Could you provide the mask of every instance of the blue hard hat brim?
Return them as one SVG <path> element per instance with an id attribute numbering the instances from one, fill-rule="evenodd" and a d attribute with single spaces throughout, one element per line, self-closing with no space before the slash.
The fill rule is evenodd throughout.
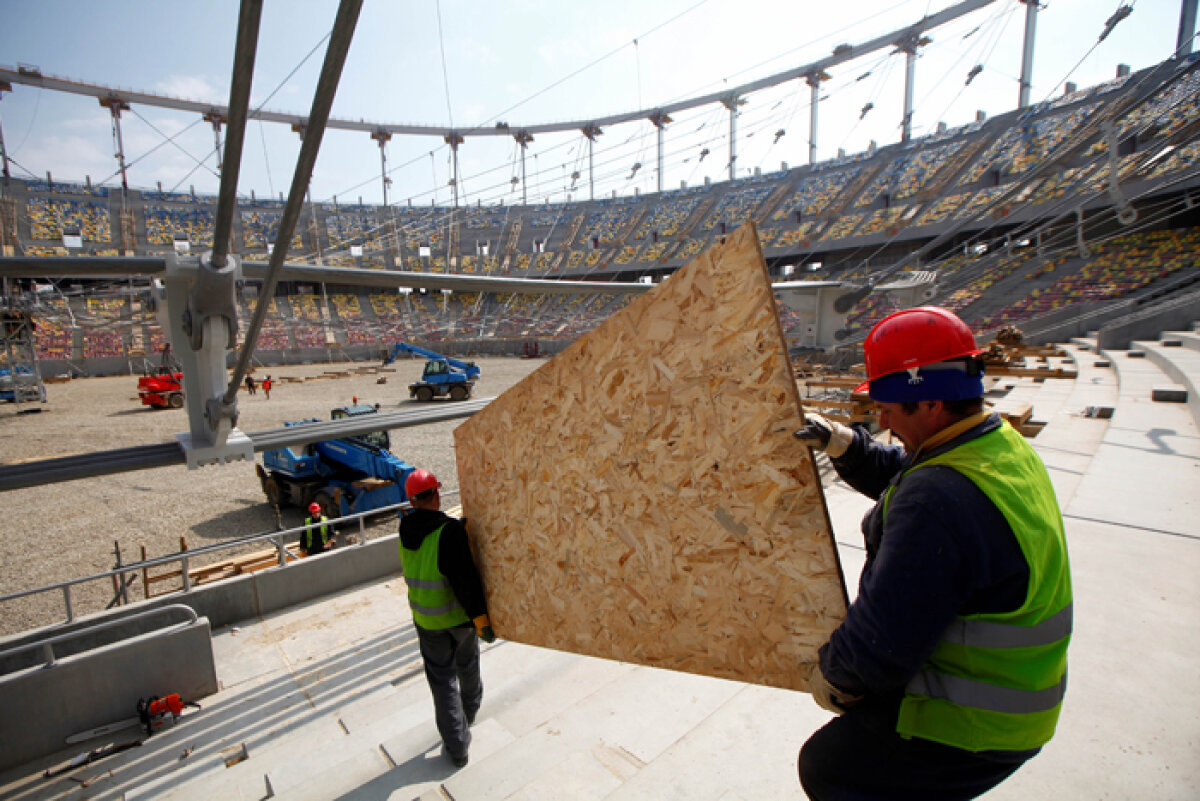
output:
<path id="1" fill-rule="evenodd" d="M 965 400 L 983 397 L 983 374 L 972 375 L 963 370 L 953 369 L 925 370 L 921 368 L 915 377 L 906 371 L 892 373 L 870 381 L 867 389 L 872 400 L 885 403 L 897 403 L 938 400 L 943 401 Z"/>

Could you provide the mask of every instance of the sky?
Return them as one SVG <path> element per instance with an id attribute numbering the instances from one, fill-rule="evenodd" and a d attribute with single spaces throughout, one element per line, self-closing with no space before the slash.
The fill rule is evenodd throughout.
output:
<path id="1" fill-rule="evenodd" d="M 333 118 L 460 128 L 530 125 L 591 119 L 644 109 L 745 84 L 823 58 L 838 44 L 862 42 L 954 5 L 950 0 L 844 0 L 840 3 L 772 0 L 365 0 L 333 105 Z M 233 0 L 0 0 L 0 66 L 34 65 L 46 75 L 227 105 L 239 7 Z M 457 200 L 462 205 L 558 202 L 666 190 L 729 179 L 730 121 L 728 109 L 716 104 L 676 114 L 664 131 L 663 174 L 657 170 L 657 129 L 646 120 L 608 127 L 595 143 L 590 183 L 587 140 L 578 131 L 537 135 L 524 152 L 524 184 L 520 149 L 510 137 L 471 137 L 459 148 Z M 1032 97 L 1036 102 L 1062 93 L 1065 80 L 1086 88 L 1112 79 L 1120 63 L 1136 71 L 1170 57 L 1175 47 L 1181 0 L 1046 0 L 1038 14 Z M 974 121 L 978 109 L 993 117 L 1016 108 L 1026 5 L 1016 0 L 1000 0 L 931 33 L 916 65 L 913 136 L 932 134 L 940 120 L 952 128 Z M 94 99 L 19 85 L 0 95 L 0 127 L 13 176 L 120 185 L 112 118 Z M 264 0 L 250 107 L 308 115 L 338 3 L 330 0 Z M 905 59 L 887 49 L 832 69 L 819 106 L 818 161 L 899 141 Z M 120 121 L 130 187 L 216 194 L 219 185 L 213 129 L 193 114 L 135 105 Z M 737 112 L 735 176 L 808 163 L 810 89 L 801 79 L 748 96 Z M 383 201 L 380 149 L 367 133 L 327 130 L 310 185 L 313 201 L 378 204 Z M 396 136 L 385 148 L 391 205 L 450 205 L 453 201 L 451 150 L 437 137 Z M 287 126 L 251 120 L 247 127 L 238 191 L 263 198 L 288 191 L 301 141 Z M 1134 11 L 1099 43 L 1107 19 L 1126 2 Z M 977 63 L 984 70 L 967 86 L 967 73 Z"/>

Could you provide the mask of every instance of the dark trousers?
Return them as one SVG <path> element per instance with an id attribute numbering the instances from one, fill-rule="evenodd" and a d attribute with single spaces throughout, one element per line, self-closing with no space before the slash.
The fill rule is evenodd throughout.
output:
<path id="1" fill-rule="evenodd" d="M 433 696 L 436 724 L 447 752 L 454 758 L 466 756 L 471 739 L 469 727 L 482 702 L 483 690 L 480 671 L 480 657 L 477 636 L 473 625 L 469 623 L 464 625 L 442 630 L 429 630 L 416 626 L 426 677 Z"/>
<path id="2" fill-rule="evenodd" d="M 945 801 L 974 798 L 1000 783 L 1037 751 L 975 753 L 919 738 L 906 739 L 877 725 L 868 725 L 859 715 L 847 714 L 835 718 L 812 735 L 800 751 L 798 764 L 801 784 L 812 801 L 864 801 L 879 799 L 922 801 Z"/>

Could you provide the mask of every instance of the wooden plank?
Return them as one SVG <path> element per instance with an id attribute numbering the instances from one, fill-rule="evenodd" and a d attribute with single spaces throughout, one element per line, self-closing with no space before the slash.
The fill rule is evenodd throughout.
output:
<path id="1" fill-rule="evenodd" d="M 1078 373 L 1074 370 L 1068 370 L 1060 368 L 1027 368 L 988 364 L 985 369 L 988 375 L 997 376 L 1045 378 L 1076 378 Z"/>
<path id="2" fill-rule="evenodd" d="M 505 639 L 578 653 L 791 689 L 807 690 L 808 665 L 845 614 L 846 598 L 821 485 L 811 455 L 791 434 L 802 425 L 802 412 L 756 231 L 748 222 L 722 245 L 705 252 L 510 389 L 454 431 L 462 503 L 484 580 L 493 627 Z"/>
<path id="3" fill-rule="evenodd" d="M 841 389 L 848 388 L 853 389 L 862 384 L 865 379 L 858 377 L 828 377 L 819 379 L 808 379 L 803 382 L 807 387 L 824 388 L 836 388 Z"/>
<path id="4" fill-rule="evenodd" d="M 1019 429 L 1024 424 L 1028 422 L 1032 416 L 1033 412 L 1033 408 L 1031 404 L 1023 404 L 1012 409 L 1000 411 L 1001 415 L 1015 428 Z"/>

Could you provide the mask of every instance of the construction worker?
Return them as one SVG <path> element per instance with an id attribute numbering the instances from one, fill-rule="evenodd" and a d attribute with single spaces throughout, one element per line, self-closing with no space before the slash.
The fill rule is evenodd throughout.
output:
<path id="1" fill-rule="evenodd" d="M 414 470 L 405 480 L 405 491 L 413 510 L 401 518 L 399 527 L 402 567 L 427 679 L 433 697 L 436 724 L 443 741 L 444 751 L 457 768 L 467 765 L 471 735 L 470 730 L 483 698 L 478 638 L 490 643 L 496 640 L 488 618 L 483 586 L 468 543 L 467 532 L 462 522 L 440 511 L 440 484 L 429 470 Z"/>
<path id="2" fill-rule="evenodd" d="M 795 436 L 827 454 L 841 479 L 877 503 L 862 523 L 867 555 L 857 597 L 811 667 L 810 686 L 816 702 L 838 716 L 814 733 L 799 752 L 800 784 L 812 799 L 971 799 L 1003 781 L 1053 737 L 1065 689 L 1066 655 L 1071 629 L 1072 590 L 1062 518 L 1047 471 L 1026 440 L 997 415 L 983 411 L 983 362 L 970 329 L 949 310 L 924 306 L 891 314 L 873 328 L 864 343 L 867 380 L 857 391 L 868 391 L 878 410 L 880 427 L 891 431 L 904 445 L 882 445 L 865 432 L 811 415 Z"/>
<path id="3" fill-rule="evenodd" d="M 311 502 L 308 508 L 310 516 L 305 519 L 304 526 L 311 526 L 317 523 L 322 524 L 314 528 L 307 528 L 302 532 L 300 540 L 300 548 L 309 556 L 324 552 L 334 546 L 334 537 L 331 526 L 326 524 L 327 518 L 323 513 L 321 505 L 316 502 Z"/>
<path id="4" fill-rule="evenodd" d="M 250 395 L 256 394 L 256 384 L 254 378 L 250 375 L 245 375 L 245 385 Z"/>
<path id="5" fill-rule="evenodd" d="M 269 400 L 271 388 L 272 388 L 272 379 L 270 375 L 268 375 L 262 380 L 261 385 L 264 392 L 265 398 Z"/>

